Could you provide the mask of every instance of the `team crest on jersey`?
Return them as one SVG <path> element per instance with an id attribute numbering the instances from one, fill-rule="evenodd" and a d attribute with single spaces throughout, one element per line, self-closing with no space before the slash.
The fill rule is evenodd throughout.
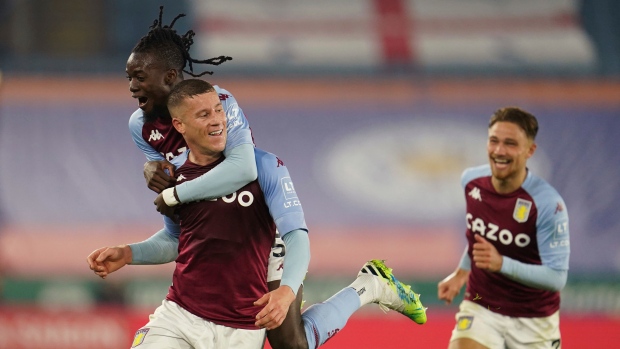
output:
<path id="1" fill-rule="evenodd" d="M 134 348 L 138 346 L 143 343 L 145 337 L 149 330 L 149 328 L 142 328 L 137 331 L 134 338 L 131 348 Z"/>
<path id="2" fill-rule="evenodd" d="M 528 219 L 530 211 L 532 206 L 532 202 L 524 199 L 518 198 L 515 207 L 513 214 L 513 217 L 517 222 L 522 223 L 526 222 Z"/>
<path id="3" fill-rule="evenodd" d="M 457 331 L 463 331 L 468 330 L 471 328 L 473 321 L 473 316 L 462 316 L 458 318 L 457 325 Z"/>

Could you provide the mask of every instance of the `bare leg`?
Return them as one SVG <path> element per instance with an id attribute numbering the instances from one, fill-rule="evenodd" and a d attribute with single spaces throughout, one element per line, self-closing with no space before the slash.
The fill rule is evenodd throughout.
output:
<path id="1" fill-rule="evenodd" d="M 267 337 L 272 348 L 275 349 L 308 349 L 308 345 L 305 332 L 304 325 L 301 315 L 301 308 L 303 297 L 303 285 L 298 289 L 296 300 L 291 304 L 286 317 L 281 326 L 273 330 L 267 331 Z M 269 291 L 277 289 L 280 284 L 280 280 L 268 282 Z"/>

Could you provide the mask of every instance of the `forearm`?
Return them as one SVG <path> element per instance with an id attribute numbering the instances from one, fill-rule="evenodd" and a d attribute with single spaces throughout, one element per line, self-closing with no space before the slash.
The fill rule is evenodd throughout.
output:
<path id="1" fill-rule="evenodd" d="M 208 172 L 193 180 L 185 182 L 176 186 L 176 193 L 180 202 L 185 203 L 200 200 L 210 200 L 228 195 L 234 192 L 257 178 L 257 173 L 254 149 L 253 144 L 241 144 L 231 150 L 224 161 Z"/>
<path id="2" fill-rule="evenodd" d="M 141 265 L 164 264 L 175 260 L 178 255 L 178 239 L 168 233 L 166 229 L 162 229 L 146 240 L 136 243 L 127 245 L 130 247 L 132 255 L 132 265 Z"/>
<path id="3" fill-rule="evenodd" d="M 565 286 L 567 278 L 567 270 L 555 270 L 543 265 L 526 264 L 515 260 L 505 256 L 504 255 L 500 273 L 515 281 L 534 288 L 552 291 L 559 291 Z"/>
<path id="4" fill-rule="evenodd" d="M 284 257 L 284 264 L 285 266 L 280 284 L 281 286 L 285 285 L 290 287 L 293 291 L 296 294 L 305 277 L 308 269 L 310 258 L 310 251 L 308 234 L 306 231 L 297 229 L 286 234 L 282 237 L 286 246 L 286 253 Z"/>

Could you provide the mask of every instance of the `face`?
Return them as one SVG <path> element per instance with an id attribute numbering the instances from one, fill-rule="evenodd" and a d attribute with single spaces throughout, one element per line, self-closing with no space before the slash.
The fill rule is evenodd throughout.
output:
<path id="1" fill-rule="evenodd" d="M 517 187 L 521 185 L 520 181 L 524 180 L 526 172 L 526 161 L 533 155 L 536 148 L 536 144 L 526 136 L 525 131 L 515 123 L 509 122 L 496 122 L 488 131 L 489 136 L 487 144 L 487 151 L 494 181 L 514 181 Z"/>
<path id="2" fill-rule="evenodd" d="M 185 98 L 180 105 L 170 108 L 173 120 L 173 124 L 177 131 L 182 134 L 192 152 L 211 157 L 219 158 L 225 147 L 227 135 L 226 128 L 226 116 L 218 95 L 215 91 L 213 91 L 188 98 Z"/>
<path id="3" fill-rule="evenodd" d="M 165 69 L 163 65 L 157 62 L 153 56 L 147 53 L 132 53 L 129 58 L 126 65 L 126 71 L 129 82 L 129 89 L 132 94 L 132 97 L 137 99 L 139 108 L 142 109 L 147 120 L 154 120 L 160 117 L 168 117 L 170 115 L 166 106 L 166 100 L 176 79 L 176 70 Z"/>

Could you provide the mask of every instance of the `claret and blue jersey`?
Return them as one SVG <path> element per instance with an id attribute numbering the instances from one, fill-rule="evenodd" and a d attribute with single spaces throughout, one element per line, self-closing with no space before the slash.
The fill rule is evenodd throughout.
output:
<path id="1" fill-rule="evenodd" d="M 569 241 L 568 216 L 565 203 L 556 190 L 544 180 L 528 171 L 527 177 L 519 189 L 509 194 L 498 194 L 491 183 L 491 167 L 486 165 L 468 169 L 463 174 L 461 183 L 463 187 L 466 200 L 466 221 L 469 259 L 472 259 L 472 247 L 475 242 L 474 235 L 479 234 L 495 246 L 500 254 L 526 264 L 544 265 L 555 270 L 568 270 L 570 248 Z M 516 317 L 541 317 L 551 315 L 559 309 L 560 301 L 559 292 L 549 291 L 530 287 L 510 279 L 500 273 L 493 273 L 479 269 L 472 263 L 465 299 L 476 302 L 493 311 L 504 315 Z"/>

